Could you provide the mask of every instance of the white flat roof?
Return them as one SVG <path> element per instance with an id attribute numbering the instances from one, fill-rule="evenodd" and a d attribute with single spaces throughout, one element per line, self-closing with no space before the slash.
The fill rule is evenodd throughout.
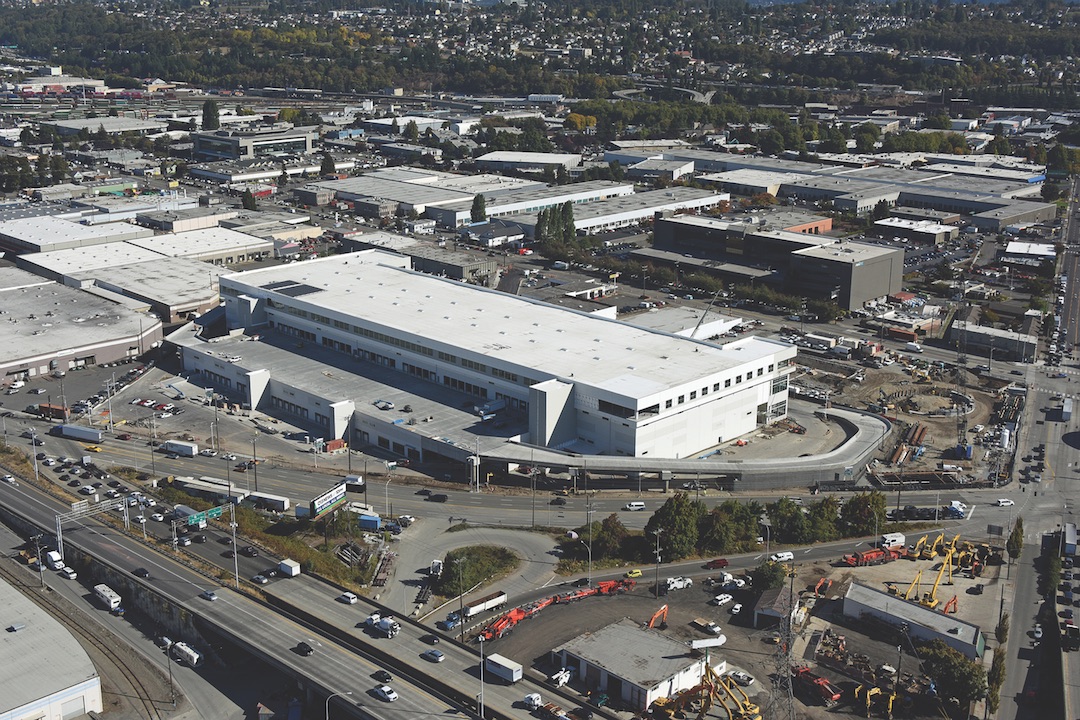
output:
<path id="1" fill-rule="evenodd" d="M 166 259 L 163 254 L 149 249 L 136 246 L 126 242 L 120 242 L 29 254 L 20 256 L 19 262 L 64 276 L 72 275 L 84 271 L 142 262 Z"/>
<path id="2" fill-rule="evenodd" d="M 476 158 L 474 162 L 492 162 L 534 164 L 557 164 L 578 163 L 582 160 L 579 154 L 570 154 L 535 152 L 503 151 L 493 151 Z"/>
<path id="3" fill-rule="evenodd" d="M 28 356 L 47 357 L 59 352 L 68 354 L 81 348 L 99 346 L 126 337 L 137 338 L 141 327 L 148 332 L 159 322 L 157 318 L 132 311 L 103 298 L 50 281 L 42 283 L 40 278 L 22 270 L 8 269 L 0 278 L 0 304 L 5 310 L 5 322 L 0 323 L 0 364 L 9 364 L 17 360 L 22 361 Z"/>
<path id="4" fill-rule="evenodd" d="M 148 236 L 153 234 L 152 230 L 125 223 L 108 223 L 97 225 L 86 225 L 54 216 L 45 215 L 11 220 L 0 223 L 0 234 L 18 241 L 46 248 L 52 245 L 76 242 L 81 242 L 93 245 L 108 243 L 117 237 Z"/>
<path id="5" fill-rule="evenodd" d="M 283 266 L 270 267 L 222 277 L 222 284 L 248 286 L 255 296 L 275 294 L 283 305 L 324 310 L 390 328 L 446 346 L 497 359 L 501 363 L 575 382 L 588 384 L 627 397 L 642 398 L 750 363 L 762 364 L 778 352 L 791 352 L 790 345 L 760 338 L 747 338 L 718 347 L 548 304 L 381 264 L 383 259 L 400 264 L 401 257 L 371 250 Z M 278 290 L 289 285 L 306 286 L 309 290 L 278 295 Z"/>
<path id="6" fill-rule="evenodd" d="M 173 257 L 200 257 L 234 250 L 247 251 L 254 249 L 272 249 L 273 243 L 243 232 L 222 227 L 212 227 L 176 233 L 165 234 L 129 241 L 128 244 Z"/>
<path id="7" fill-rule="evenodd" d="M 933 234 L 950 233 L 957 228 L 953 226 L 937 223 L 931 220 L 911 220 L 902 218 L 892 217 L 876 221 L 876 225 L 887 227 L 898 228 Z"/>
<path id="8" fill-rule="evenodd" d="M 8 659 L 0 665 L 0 716 L 98 677 L 96 670 L 85 650 L 63 626 L 5 581 L 0 581 L 0 608 L 3 612 L 4 627 L 20 626 L 20 630 L 0 632 L 0 656 Z"/>
<path id="9" fill-rule="evenodd" d="M 794 254 L 806 257 L 825 258 L 833 261 L 853 264 L 863 262 L 867 260 L 893 255 L 902 256 L 902 251 L 896 248 L 855 242 L 842 242 L 823 246 L 806 248 L 798 251 Z"/>
<path id="10" fill-rule="evenodd" d="M 1053 258 L 1056 254 L 1053 244 L 1016 241 L 1010 241 L 1007 245 L 1005 252 L 1008 255 L 1033 255 L 1048 258 Z"/>

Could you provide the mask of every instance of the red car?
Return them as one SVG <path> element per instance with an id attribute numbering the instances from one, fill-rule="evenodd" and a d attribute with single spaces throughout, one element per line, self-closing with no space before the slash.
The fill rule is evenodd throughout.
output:
<path id="1" fill-rule="evenodd" d="M 729 564 L 729 560 L 722 558 L 717 558 L 719 559 L 714 559 L 705 564 L 705 569 L 719 569 L 726 568 Z"/>

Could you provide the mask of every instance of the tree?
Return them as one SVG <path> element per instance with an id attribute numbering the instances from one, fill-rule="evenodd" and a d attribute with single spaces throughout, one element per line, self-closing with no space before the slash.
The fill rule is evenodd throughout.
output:
<path id="1" fill-rule="evenodd" d="M 921 655 L 923 672 L 935 682 L 940 696 L 955 699 L 960 707 L 967 708 L 971 702 L 987 694 L 987 680 L 986 673 L 981 664 L 973 662 L 958 651 L 950 647 L 940 640 L 934 640 L 924 648 Z"/>
<path id="2" fill-rule="evenodd" d="M 592 546 L 593 557 L 597 559 L 617 557 L 629 536 L 629 532 L 626 528 L 617 514 L 613 513 L 598 524 L 594 524 Z"/>
<path id="3" fill-rule="evenodd" d="M 993 661 L 987 678 L 988 684 L 988 691 L 987 702 L 988 708 L 991 713 L 997 713 L 1000 703 L 1000 692 L 1006 677 L 1006 652 L 1005 648 L 1000 646 L 994 649 Z"/>
<path id="4" fill-rule="evenodd" d="M 333 175 L 336 171 L 336 166 L 334 161 L 329 152 L 323 152 L 320 168 L 320 175 L 326 176 L 327 175 Z"/>
<path id="5" fill-rule="evenodd" d="M 785 567 L 782 564 L 770 561 L 765 561 L 752 571 L 753 585 L 755 592 L 762 593 L 767 590 L 778 588 L 783 586 L 787 575 Z"/>
<path id="6" fill-rule="evenodd" d="M 400 125 L 396 116 L 392 121 L 390 128 L 391 134 L 395 135 L 400 134 Z"/>
<path id="7" fill-rule="evenodd" d="M 403 137 L 410 142 L 416 142 L 419 138 L 419 132 L 417 124 L 415 120 L 409 120 L 403 132 Z"/>
<path id="8" fill-rule="evenodd" d="M 995 628 L 995 636 L 998 642 L 1003 645 L 1007 642 L 1010 628 L 1010 618 L 1009 613 L 1003 612 Z"/>
<path id="9" fill-rule="evenodd" d="M 880 491 L 873 491 L 868 493 L 863 492 L 857 493 L 850 498 L 841 509 L 840 516 L 844 534 L 850 536 L 863 536 L 876 534 L 878 530 L 886 521 L 886 498 Z"/>
<path id="10" fill-rule="evenodd" d="M 219 109 L 217 103 L 214 99 L 208 99 L 203 103 L 202 112 L 202 130 L 207 131 L 213 131 L 220 129 L 220 120 Z"/>
<path id="11" fill-rule="evenodd" d="M 791 499 L 785 497 L 774 503 L 769 504 L 766 509 L 772 529 L 772 540 L 779 543 L 802 544 L 813 541 L 810 524 L 800 505 L 796 505 Z"/>
<path id="12" fill-rule="evenodd" d="M 561 206 L 562 234 L 562 240 L 568 243 L 573 241 L 576 237 L 576 228 L 574 218 L 574 211 L 572 202 L 568 201 Z"/>
<path id="13" fill-rule="evenodd" d="M 1013 528 L 1006 542 L 1006 550 L 1011 560 L 1015 560 L 1019 558 L 1023 549 L 1023 524 L 1022 517 L 1017 517 Z"/>
<path id="14" fill-rule="evenodd" d="M 277 183 L 279 187 L 285 187 L 288 183 L 288 175 L 286 167 L 282 165 L 280 174 L 278 178 Z"/>
<path id="15" fill-rule="evenodd" d="M 698 529 L 701 518 L 705 516 L 705 508 L 702 503 L 691 500 L 687 493 L 679 492 L 669 499 L 654 513 L 645 526 L 646 536 L 661 530 L 660 540 L 661 558 L 665 561 L 670 562 L 684 558 L 696 552 L 698 541 Z"/>
<path id="16" fill-rule="evenodd" d="M 246 210 L 253 211 L 257 209 L 257 204 L 256 199 L 250 189 L 246 189 L 242 195 L 242 207 Z"/>
<path id="17" fill-rule="evenodd" d="M 837 526 L 838 512 L 840 507 L 835 497 L 829 495 L 820 501 L 810 505 L 809 514 L 807 519 L 814 542 L 825 542 L 835 540 L 840 536 Z"/>
<path id="18" fill-rule="evenodd" d="M 486 204 L 486 200 L 483 194 L 479 193 L 474 196 L 470 214 L 471 222 L 482 222 L 487 219 Z"/>

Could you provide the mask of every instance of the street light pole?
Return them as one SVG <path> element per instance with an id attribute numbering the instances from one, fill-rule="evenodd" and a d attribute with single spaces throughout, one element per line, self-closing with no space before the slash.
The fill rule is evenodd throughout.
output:
<path id="1" fill-rule="evenodd" d="M 459 634 L 459 641 L 464 643 L 464 624 L 463 601 L 465 590 L 463 582 L 463 575 L 461 566 L 465 559 L 464 557 L 458 557 L 454 563 L 458 570 L 459 588 L 459 607 L 458 622 L 460 627 Z"/>
<path id="2" fill-rule="evenodd" d="M 350 696 L 353 694 L 352 691 L 345 691 L 331 694 L 327 699 L 325 707 L 325 712 L 324 714 L 325 720 L 329 720 L 329 713 L 330 703 L 333 698 L 337 697 Z"/>
<path id="3" fill-rule="evenodd" d="M 259 436 L 254 435 L 252 439 L 252 453 L 255 487 L 255 491 L 259 492 L 258 483 L 258 459 L 256 453 L 256 441 Z"/>
<path id="4" fill-rule="evenodd" d="M 172 649 L 175 643 L 171 640 L 170 640 L 166 647 L 167 661 L 169 675 L 170 699 L 172 707 L 176 708 L 175 689 L 173 681 L 172 668 L 173 661 L 172 656 Z"/>
<path id="5" fill-rule="evenodd" d="M 484 720 L 484 667 L 485 663 L 484 658 L 484 638 L 481 634 L 478 638 L 480 646 L 480 665 L 479 669 L 480 691 L 478 698 L 478 713 L 480 720 Z"/>
<path id="6" fill-rule="evenodd" d="M 660 545 L 660 540 L 661 536 L 664 531 L 663 528 L 659 528 L 652 532 L 656 537 L 655 560 L 655 574 L 654 578 L 655 584 L 655 595 L 658 599 L 660 595 L 659 576 L 659 568 L 661 560 Z"/>

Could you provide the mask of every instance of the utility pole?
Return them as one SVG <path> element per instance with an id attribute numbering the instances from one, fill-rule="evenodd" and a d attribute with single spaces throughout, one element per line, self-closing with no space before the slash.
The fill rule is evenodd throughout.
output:
<path id="1" fill-rule="evenodd" d="M 660 545 L 660 538 L 665 529 L 661 528 L 658 528 L 652 532 L 656 537 L 655 560 L 655 595 L 658 599 L 660 597 L 659 574 L 659 568 L 661 560 Z"/>

